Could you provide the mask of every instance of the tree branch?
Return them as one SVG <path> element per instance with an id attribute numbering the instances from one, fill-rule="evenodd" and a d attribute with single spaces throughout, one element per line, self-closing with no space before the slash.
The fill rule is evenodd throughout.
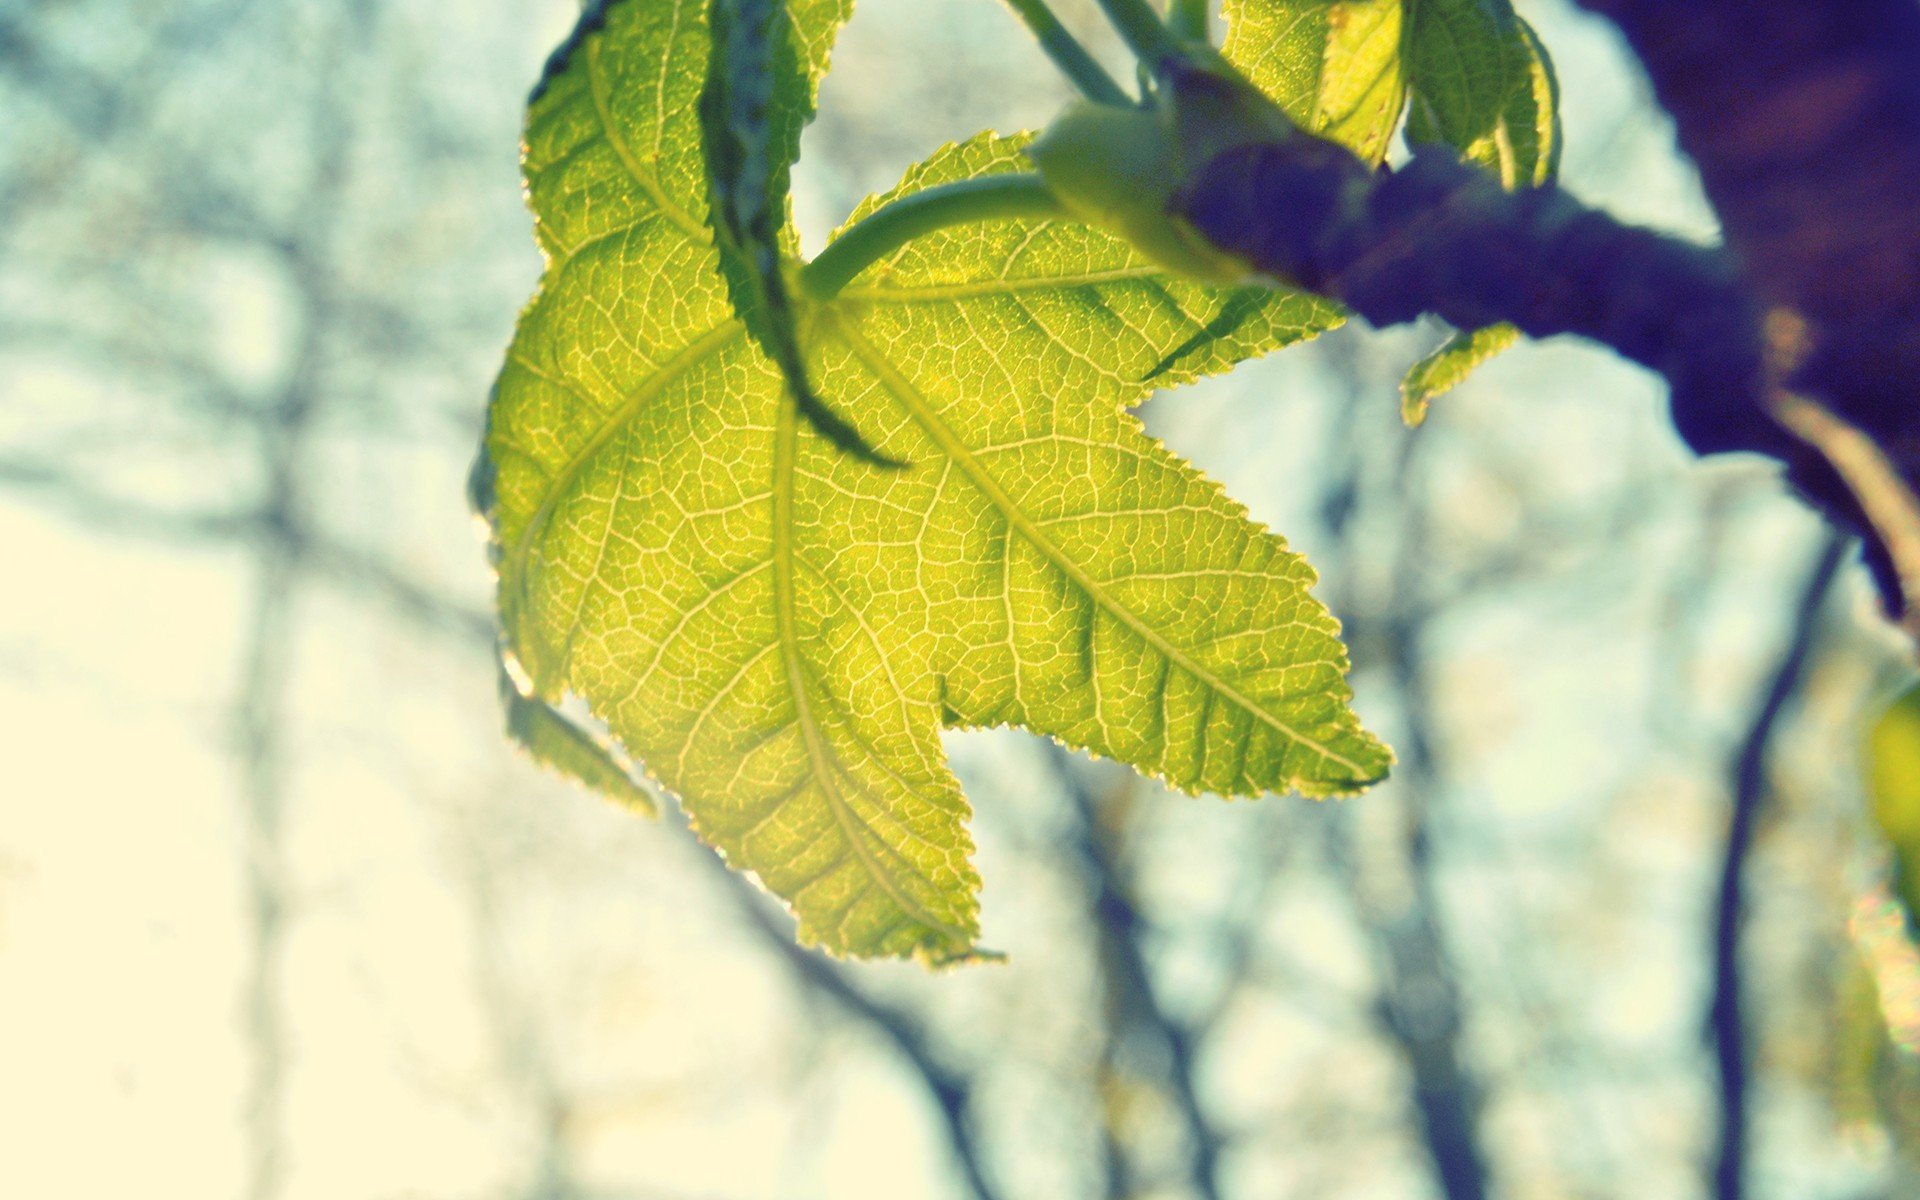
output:
<path id="1" fill-rule="evenodd" d="M 1696 451 L 1757 450 L 1785 457 L 1795 442 L 1769 419 L 1761 402 L 1766 380 L 1760 317 L 1732 259 L 1721 253 L 1619 222 L 1582 204 L 1554 185 L 1509 194 L 1492 175 L 1443 151 L 1422 149 L 1399 171 L 1376 170 L 1340 146 L 1304 135 L 1230 150 L 1207 165 L 1182 198 L 1183 212 L 1209 240 L 1267 273 L 1339 300 L 1376 325 L 1398 324 L 1431 312 L 1464 329 L 1509 321 L 1534 338 L 1573 333 L 1602 343 L 1670 379 L 1675 423 Z"/>
<path id="2" fill-rule="evenodd" d="M 1356 915 L 1379 954 L 1381 980 L 1374 1010 L 1405 1061 L 1412 1084 L 1409 1096 L 1434 1179 L 1446 1200 L 1484 1200 L 1489 1191 L 1489 1169 L 1481 1147 L 1483 1084 L 1461 1051 L 1465 1012 L 1436 885 L 1429 812 L 1444 783 L 1445 766 L 1431 726 L 1435 701 L 1424 636 L 1434 613 L 1429 578 L 1434 532 L 1425 489 L 1430 438 L 1404 437 L 1393 470 L 1383 473 L 1387 495 L 1403 523 L 1381 610 L 1376 615 L 1348 612 L 1349 637 L 1370 642 L 1400 697 L 1404 722 L 1396 741 L 1399 758 L 1390 792 L 1378 799 L 1394 806 L 1393 854 L 1371 863 L 1361 861 L 1351 835 L 1335 841 L 1333 858 L 1346 872 Z M 1360 570 L 1350 533 L 1343 538 L 1349 579 Z M 1348 468 L 1356 501 L 1364 479 L 1351 459 Z M 1350 507 L 1338 517 L 1344 526 L 1355 514 Z"/>
<path id="3" fill-rule="evenodd" d="M 1125 871 L 1102 829 L 1098 800 L 1082 779 L 1067 752 L 1051 742 L 1047 747 L 1058 784 L 1071 803 L 1076 819 L 1076 846 L 1093 893 L 1094 918 L 1103 948 L 1103 976 L 1112 994 L 1115 1026 L 1137 1026 L 1160 1044 L 1166 1055 L 1165 1082 L 1188 1144 L 1188 1171 L 1195 1193 L 1205 1200 L 1219 1200 L 1222 1194 L 1219 1176 L 1220 1136 L 1203 1107 L 1196 1084 L 1195 1039 L 1193 1031 L 1161 1002 L 1142 945 L 1145 925 L 1124 881 Z"/>
<path id="4" fill-rule="evenodd" d="M 971 1195 L 978 1200 L 997 1200 L 999 1193 L 987 1176 L 980 1145 L 969 1122 L 972 1092 L 971 1081 L 938 1060 L 917 1020 L 858 989 L 830 960 L 798 944 L 790 927 L 783 928 L 770 912 L 768 902 L 749 880 L 727 866 L 712 852 L 701 847 L 697 856 L 737 907 L 757 942 L 781 961 L 802 985 L 819 995 L 890 1044 L 921 1081 L 940 1112 L 949 1144 Z"/>
<path id="5" fill-rule="evenodd" d="M 1821 611 L 1844 557 L 1846 539 L 1832 534 L 1825 541 L 1797 605 L 1787 646 L 1764 692 L 1734 761 L 1734 791 L 1726 845 L 1715 902 L 1713 933 L 1713 988 L 1709 1018 L 1718 1075 L 1720 1126 L 1714 1178 L 1717 1200 L 1741 1200 L 1744 1194 L 1748 1113 L 1748 1055 L 1742 1007 L 1743 993 L 1738 944 L 1744 908 L 1743 874 L 1755 837 L 1760 809 L 1767 792 L 1767 759 L 1776 728 L 1801 679 L 1819 629 Z"/>
<path id="6" fill-rule="evenodd" d="M 1766 308 L 1791 308 L 1824 340 L 1872 327 L 1895 326 L 1910 340 L 1920 312 L 1920 273 L 1913 268 L 1920 233 L 1920 72 L 1920 7 L 1907 0 L 1857 0 L 1813 5 L 1800 0 L 1580 0 L 1585 6 L 1614 20 L 1640 58 L 1662 104 L 1674 118 L 1681 146 L 1695 161 L 1727 237 Z"/>
<path id="7" fill-rule="evenodd" d="M 1302 133 L 1230 150 L 1201 167 L 1176 200 L 1179 210 L 1210 241 L 1268 274 L 1342 301 L 1375 325 L 1392 325 L 1432 312 L 1465 329 L 1506 320 L 1535 338 L 1571 333 L 1599 342 L 1667 377 L 1675 427 L 1696 452 L 1750 451 L 1778 458 L 1801 493 L 1843 528 L 1860 535 L 1890 614 L 1908 609 L 1887 534 L 1869 518 L 1861 496 L 1825 455 L 1776 421 L 1774 398 L 1783 390 L 1804 394 L 1872 437 L 1910 491 L 1920 482 L 1920 412 L 1912 402 L 1912 381 L 1920 376 L 1920 205 L 1920 83 L 1909 77 L 1920 56 L 1920 10 L 1905 0 L 1863 0 L 1856 6 L 1761 4 L 1766 19 L 1749 23 L 1746 6 L 1620 0 L 1600 7 L 1621 14 L 1701 164 L 1732 241 L 1717 251 L 1628 225 L 1585 207 L 1554 185 L 1509 194 L 1488 174 L 1439 150 L 1421 150 L 1399 171 L 1375 170 L 1342 147 Z M 1789 70 L 1776 47 L 1750 61 L 1747 44 L 1772 32 L 1808 57 Z M 1767 331 L 1785 322 L 1804 332 L 1791 362 L 1780 362 Z M 1906 48 L 1897 62 L 1852 40 L 1874 35 Z M 1884 168 L 1859 162 L 1892 137 Z M 1172 87 L 1204 87 L 1174 70 Z M 1790 106 L 1774 92 L 1783 86 L 1798 99 Z"/>

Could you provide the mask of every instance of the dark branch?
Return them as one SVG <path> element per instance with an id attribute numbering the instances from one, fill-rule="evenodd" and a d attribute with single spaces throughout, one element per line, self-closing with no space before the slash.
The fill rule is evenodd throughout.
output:
<path id="1" fill-rule="evenodd" d="M 1720 1200 L 1740 1200 L 1744 1195 L 1748 1110 L 1748 1060 L 1738 944 L 1744 908 L 1743 874 L 1755 837 L 1760 810 L 1767 792 L 1767 762 L 1773 738 L 1784 710 L 1797 689 L 1819 630 L 1821 611 L 1844 557 L 1845 539 L 1829 535 L 1799 599 L 1786 648 L 1751 721 L 1734 762 L 1734 790 L 1726 845 L 1716 897 L 1713 933 L 1713 989 L 1709 1018 L 1718 1074 L 1720 1129 L 1715 1172 L 1715 1196 Z"/>
<path id="2" fill-rule="evenodd" d="M 1920 598 L 1916 567 L 1896 551 L 1919 534 L 1912 508 L 1920 476 L 1920 413 L 1913 382 L 1920 377 L 1920 163 L 1920 8 L 1910 0 L 1858 0 L 1824 4 L 1771 0 L 1729 4 L 1706 0 L 1581 0 L 1615 21 L 1639 56 L 1721 220 L 1729 250 L 1741 260 L 1759 308 L 1798 327 L 1800 345 L 1781 382 L 1871 438 L 1903 486 L 1905 508 L 1892 529 L 1881 518 L 1888 480 L 1847 478 L 1875 518 L 1868 548 L 1891 612 L 1902 612 L 1893 575 L 1902 576 L 1907 599 Z M 1911 601 L 1904 606 L 1910 630 L 1920 633 L 1920 615 Z M 1881 560 L 1882 541 L 1893 544 L 1898 572 Z"/>
<path id="3" fill-rule="evenodd" d="M 1265 271 L 1341 301 L 1375 325 L 1392 325 L 1433 313 L 1464 329 L 1508 320 L 1534 338 L 1573 333 L 1605 344 L 1671 380 L 1676 425 L 1697 451 L 1756 450 L 1782 455 L 1793 440 L 1770 421 L 1761 403 L 1766 380 L 1760 318 L 1732 261 L 1723 254 L 1622 223 L 1585 207 L 1555 186 L 1508 194 L 1492 176 L 1441 151 L 1422 150 L 1400 171 L 1376 170 L 1337 145 L 1304 136 L 1230 151 L 1210 163 L 1185 198 L 1186 214 L 1208 238 Z"/>
<path id="4" fill-rule="evenodd" d="M 800 983 L 885 1040 L 919 1078 L 940 1111 L 948 1141 L 971 1195 L 978 1200 L 997 1200 L 999 1193 L 988 1178 L 979 1142 L 969 1122 L 972 1092 L 971 1080 L 939 1060 L 918 1020 L 857 988 L 833 962 L 797 943 L 790 925 L 785 927 L 770 913 L 768 902 L 750 881 L 724 864 L 715 854 L 701 850 L 698 856 L 738 908 L 756 941 L 784 964 Z"/>
<path id="5" fill-rule="evenodd" d="M 1901 613 L 1905 603 L 1891 556 L 1852 489 L 1825 457 L 1775 420 L 1774 409 L 1781 387 L 1808 392 L 1876 439 L 1909 485 L 1920 480 L 1920 421 L 1909 390 L 1920 369 L 1920 298 L 1901 290 L 1880 258 L 1897 258 L 1899 279 L 1920 294 L 1920 219 L 1909 199 L 1920 192 L 1920 165 L 1899 209 L 1878 225 L 1889 238 L 1868 268 L 1870 302 L 1852 311 L 1812 290 L 1805 254 L 1785 266 L 1757 260 L 1795 243 L 1779 226 L 1785 202 L 1757 183 L 1744 194 L 1772 215 L 1767 234 L 1718 251 L 1621 223 L 1551 185 L 1509 194 L 1490 175 L 1439 150 L 1420 151 L 1399 171 L 1376 170 L 1338 145 L 1300 134 L 1226 151 L 1204 166 L 1179 197 L 1180 210 L 1209 240 L 1270 274 L 1341 301 L 1372 323 L 1391 326 L 1431 312 L 1464 329 L 1507 321 L 1535 338 L 1572 333 L 1606 345 L 1668 378 L 1674 426 L 1697 453 L 1752 451 L 1781 460 L 1799 491 L 1843 528 L 1862 535 L 1889 611 Z M 1846 255 L 1837 244 L 1820 264 L 1824 288 L 1845 291 Z M 1740 51 L 1732 48 L 1698 71 L 1717 74 L 1748 70 Z M 1785 324 L 1806 330 L 1790 361 L 1772 332 Z M 1840 227 L 1852 219 L 1843 204 L 1824 215 Z M 1853 170 L 1854 191 L 1870 199 L 1871 186 Z M 1735 108 L 1718 114 L 1723 123 L 1743 120 Z M 1892 101 L 1875 110 L 1894 125 Z M 1693 10 L 1713 5 L 1639 6 Z"/>
<path id="6" fill-rule="evenodd" d="M 1048 745 L 1057 781 L 1074 809 L 1077 824 L 1075 842 L 1093 894 L 1094 916 L 1102 947 L 1103 977 L 1111 993 L 1114 1034 L 1124 1035 L 1130 1025 L 1158 1042 L 1166 1057 L 1165 1080 L 1188 1144 L 1190 1179 L 1196 1194 L 1208 1200 L 1218 1200 L 1222 1194 L 1219 1178 L 1220 1137 L 1201 1103 L 1196 1085 L 1195 1032 L 1163 1004 L 1153 982 L 1143 943 L 1147 930 L 1127 886 L 1125 869 L 1103 829 L 1099 803 L 1062 748 Z"/>
<path id="7" fill-rule="evenodd" d="M 1828 335 L 1891 324 L 1909 339 L 1920 307 L 1920 205 L 1920 71 L 1920 7 L 1907 0 L 1854 0 L 1812 5 L 1801 0 L 1581 0 L 1586 6 L 1615 20 L 1639 56 L 1723 223 L 1728 245 L 1740 258 L 1766 307 L 1787 307 Z"/>

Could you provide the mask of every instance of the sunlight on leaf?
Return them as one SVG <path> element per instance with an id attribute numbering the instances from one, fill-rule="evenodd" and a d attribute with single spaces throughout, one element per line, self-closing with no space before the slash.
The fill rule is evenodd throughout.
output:
<path id="1" fill-rule="evenodd" d="M 1228 29 L 1221 52 L 1307 131 L 1344 144 L 1369 162 L 1382 162 L 1406 102 L 1407 83 L 1402 44 L 1410 5 L 1404 0 L 1226 0 L 1223 9 Z"/>
<path id="2" fill-rule="evenodd" d="M 1520 338 L 1519 330 L 1503 323 L 1470 331 L 1456 332 L 1436 350 L 1413 365 L 1406 374 L 1401 385 L 1403 422 L 1411 428 L 1424 423 L 1432 399 L 1452 389 L 1482 364 L 1514 345 Z"/>
<path id="3" fill-rule="evenodd" d="M 1440 0 L 1421 7 L 1409 51 L 1412 99 L 1408 116 L 1408 141 L 1445 144 L 1496 175 L 1508 190 L 1543 184 L 1557 175 L 1561 147 L 1557 84 L 1547 52 L 1532 27 L 1501 0 Z"/>
<path id="4" fill-rule="evenodd" d="M 1220 51 L 1247 79 L 1272 99 L 1302 128 L 1344 144 L 1371 162 L 1382 161 L 1405 104 L 1405 78 L 1400 45 L 1405 24 L 1404 0 L 1226 0 L 1222 12 L 1227 31 Z M 1229 306 L 1157 362 L 1145 377 L 1156 381 L 1171 368 L 1219 338 L 1233 334 L 1260 309 L 1257 300 L 1250 296 Z M 1345 312 L 1329 302 L 1327 329 L 1346 321 Z"/>
<path id="5" fill-rule="evenodd" d="M 821 399 L 807 375 L 799 346 L 793 302 L 781 270 L 784 252 L 792 249 L 788 213 L 789 166 L 797 156 L 800 131 L 813 112 L 815 71 L 801 58 L 788 5 L 777 0 L 711 0 L 710 12 L 714 25 L 712 55 L 700 109 L 712 204 L 710 209 L 723 271 L 736 309 L 751 334 L 781 371 L 796 407 L 816 430 L 842 449 L 876 465 L 903 466 L 875 454 L 855 428 Z M 850 14 L 852 0 L 828 0 L 799 8 L 803 29 L 833 32 Z"/>
<path id="6" fill-rule="evenodd" d="M 548 704 L 574 693 L 684 806 L 697 832 L 793 906 L 802 940 L 844 953 L 951 959 L 970 953 L 979 927 L 968 810 L 939 744 L 941 727 L 1017 725 L 1120 760 L 1191 791 L 1348 794 L 1383 776 L 1391 756 L 1353 717 L 1336 621 L 1309 593 L 1313 571 L 1204 477 L 1145 435 L 1125 409 L 1149 395 L 1148 372 L 1179 384 L 1320 331 L 1339 319 L 1333 306 L 1287 291 L 1218 288 L 1169 277 L 1115 238 L 1062 220 L 1009 219 L 932 233 L 866 269 L 830 303 L 795 298 L 792 325 L 808 378 L 906 471 L 879 471 L 839 451 L 797 418 L 778 369 L 738 317 L 711 228 L 698 106 L 710 53 L 703 2 L 614 3 L 558 63 L 530 112 L 524 167 L 548 274 L 522 317 L 498 384 L 486 441 L 504 640 L 533 697 Z M 911 170 L 902 191 L 1024 166 L 1020 139 L 982 135 Z M 809 105 L 839 8 L 821 3 L 792 9 L 808 87 L 780 103 Z M 1164 364 L 1171 354 L 1231 311 L 1232 328 Z"/>

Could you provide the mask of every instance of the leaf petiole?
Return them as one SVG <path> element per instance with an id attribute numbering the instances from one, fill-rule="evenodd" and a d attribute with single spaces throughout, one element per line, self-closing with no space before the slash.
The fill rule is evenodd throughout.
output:
<path id="1" fill-rule="evenodd" d="M 1209 39 L 1209 0 L 1172 0 L 1168 21 L 1170 29 L 1180 37 L 1197 43 L 1207 43 Z"/>
<path id="2" fill-rule="evenodd" d="M 1100 6 L 1136 56 L 1150 69 L 1169 60 L 1185 60 L 1189 54 L 1189 48 L 1163 21 L 1147 0 L 1099 0 Z"/>
<path id="3" fill-rule="evenodd" d="M 1038 174 L 1021 172 L 986 175 L 935 186 L 892 200 L 857 221 L 797 273 L 802 289 L 815 300 L 829 300 L 861 271 L 919 236 L 950 226 L 1003 218 L 1065 215 L 1065 210 Z"/>
<path id="4" fill-rule="evenodd" d="M 1043 0 L 1005 0 L 1028 28 L 1050 59 L 1088 99 L 1104 104 L 1129 105 L 1134 101 L 1075 38 Z"/>

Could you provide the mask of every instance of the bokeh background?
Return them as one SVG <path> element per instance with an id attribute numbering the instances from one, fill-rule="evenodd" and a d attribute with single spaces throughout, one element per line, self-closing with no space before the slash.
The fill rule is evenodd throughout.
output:
<path id="1" fill-rule="evenodd" d="M 1147 405 L 1149 425 L 1311 556 L 1352 640 L 1361 713 L 1401 751 L 1395 780 L 1356 802 L 1192 800 L 1006 730 L 948 739 L 976 813 L 986 941 L 1009 961 L 950 972 L 831 962 L 793 947 L 787 919 L 668 819 L 649 824 L 520 761 L 498 732 L 487 560 L 463 493 L 492 374 L 539 267 L 514 161 L 525 90 L 576 14 L 565 0 L 0 0 L 0 1197 L 673 1200 L 1159 1197 L 1580 1198 L 1706 1196 L 1730 1098 L 1750 1113 L 1753 1196 L 1893 1199 L 1920 1195 L 1920 962 L 1885 902 L 1885 861 L 1862 809 L 1859 731 L 1907 673 L 1852 561 L 1758 463 L 1690 461 L 1666 426 L 1657 382 L 1598 349 L 1554 342 L 1515 350 L 1403 431 L 1394 384 L 1440 330 L 1344 331 Z M 854 204 L 943 140 L 1043 124 L 1065 93 L 994 0 L 863 0 L 841 42 L 797 179 L 797 214 L 811 249 Z M 1572 190 L 1624 216 L 1705 238 L 1713 222 L 1634 68 L 1606 26 L 1548 0 L 1523 5 L 1560 63 Z M 1755 815 L 1742 954 L 1717 966 L 1715 926 L 1735 807 Z M 1713 1065 L 1711 999 L 1736 967 L 1745 990 L 1753 1072 L 1731 1096 Z M 1061 6 L 1093 43 L 1115 52 L 1086 3 Z"/>

